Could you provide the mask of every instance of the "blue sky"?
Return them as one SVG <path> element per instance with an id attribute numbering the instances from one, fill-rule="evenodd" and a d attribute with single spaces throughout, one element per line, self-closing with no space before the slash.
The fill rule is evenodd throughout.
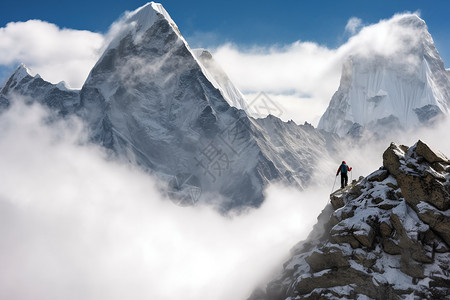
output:
<path id="1" fill-rule="evenodd" d="M 359 0 L 343 1 L 300 1 L 296 0 L 278 1 L 238 1 L 234 0 L 220 1 L 193 0 L 189 1 L 180 1 L 166 0 L 161 2 L 170 14 L 186 37 L 195 36 L 195 43 L 204 44 L 222 44 L 229 41 L 239 44 L 256 44 L 261 45 L 290 43 L 297 40 L 312 41 L 331 47 L 336 47 L 346 40 L 343 30 L 350 17 L 358 17 L 366 24 L 375 23 L 382 19 L 390 18 L 393 14 L 408 11 L 420 11 L 422 17 L 427 23 L 442 56 L 450 59 L 450 17 L 450 2 L 443 0 L 426 1 L 420 0 L 396 1 L 363 1 Z M 144 1 L 59 1 L 51 0 L 49 1 L 1 1 L 0 6 L 0 26 L 4 27 L 8 22 L 26 21 L 30 19 L 44 20 L 62 27 L 105 33 L 112 22 L 118 18 L 125 10 L 133 10 L 146 2 Z M 203 36 L 205 41 L 198 41 Z"/>

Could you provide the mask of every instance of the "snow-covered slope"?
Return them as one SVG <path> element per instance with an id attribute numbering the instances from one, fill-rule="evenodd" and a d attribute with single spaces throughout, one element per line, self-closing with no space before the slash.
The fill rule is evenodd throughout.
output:
<path id="1" fill-rule="evenodd" d="M 362 127 L 375 133 L 381 133 L 394 128 L 404 129 L 411 128 L 432 122 L 435 117 L 441 114 L 447 114 L 450 98 L 450 81 L 441 59 L 435 47 L 431 36 L 424 21 L 415 15 L 406 15 L 389 20 L 391 28 L 396 28 L 396 33 L 401 32 L 395 51 L 374 55 L 368 55 L 359 52 L 350 56 L 343 65 L 341 80 L 338 91 L 334 94 L 326 111 L 319 122 L 318 128 L 337 133 L 342 136 L 348 133 L 355 135 Z M 387 40 L 391 33 L 387 32 Z M 386 48 L 393 47 L 386 44 Z"/>
<path id="2" fill-rule="evenodd" d="M 27 101 L 34 101 L 48 106 L 63 115 L 74 112 L 79 102 L 79 91 L 67 89 L 64 82 L 61 82 L 56 85 L 46 81 L 39 76 L 39 74 L 33 76 L 30 69 L 23 64 L 21 64 L 10 77 L 0 92 L 0 105 L 3 109 L 8 107 L 12 98 L 16 95 L 22 97 Z"/>
<path id="3" fill-rule="evenodd" d="M 198 60 L 205 74 L 210 81 L 214 86 L 216 88 L 220 90 L 223 96 L 231 106 L 241 109 L 245 110 L 249 115 L 249 108 L 242 93 L 235 86 L 228 77 L 224 70 L 221 67 L 214 59 L 210 52 L 204 49 L 193 49 L 193 53 Z"/>
<path id="4" fill-rule="evenodd" d="M 331 195 L 331 203 L 324 209 L 308 239 L 295 246 L 291 258 L 284 265 L 284 269 L 277 279 L 268 284 L 267 291 L 258 290 L 249 298 L 253 300 L 307 299 L 446 299 L 450 292 L 450 161 L 443 155 L 420 141 L 411 147 L 392 145 L 383 153 L 383 167 L 350 186 Z"/>

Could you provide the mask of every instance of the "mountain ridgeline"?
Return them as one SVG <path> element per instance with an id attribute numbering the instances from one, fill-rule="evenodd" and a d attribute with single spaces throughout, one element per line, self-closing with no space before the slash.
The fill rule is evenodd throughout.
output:
<path id="1" fill-rule="evenodd" d="M 75 114 L 85 121 L 91 133 L 92 140 L 111 150 L 119 157 L 138 165 L 167 183 L 167 191 L 174 201 L 183 205 L 189 205 L 199 201 L 212 201 L 223 211 L 241 207 L 258 207 L 263 200 L 263 190 L 269 182 L 282 182 L 302 188 L 309 184 L 317 161 L 321 159 L 329 159 L 330 152 L 335 152 L 338 144 L 336 135 L 315 129 L 308 124 L 298 125 L 292 122 L 284 122 L 273 116 L 262 119 L 252 119 L 243 109 L 245 105 L 242 95 L 205 50 L 193 51 L 181 35 L 176 25 L 161 5 L 152 2 L 128 14 L 121 24 L 121 29 L 93 68 L 80 91 L 67 90 L 62 84 L 54 85 L 45 81 L 39 75 L 32 77 L 24 65 L 18 68 L 0 92 L 0 104 L 6 108 L 18 95 L 46 105 L 62 115 Z"/>

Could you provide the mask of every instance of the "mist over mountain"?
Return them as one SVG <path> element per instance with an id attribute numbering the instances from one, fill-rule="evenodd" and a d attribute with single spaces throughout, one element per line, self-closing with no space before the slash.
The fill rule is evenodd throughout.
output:
<path id="1" fill-rule="evenodd" d="M 373 172 L 390 138 L 416 141 L 423 136 L 440 142 L 443 150 L 450 149 L 441 138 L 447 127 L 450 96 L 450 78 L 424 21 L 414 14 L 402 14 L 363 29 L 336 52 L 344 58 L 340 84 L 316 128 L 307 122 L 302 125 L 279 119 L 284 109 L 281 104 L 262 91 L 250 102 L 208 50 L 191 48 L 162 4 L 150 2 L 125 15 L 112 25 L 101 54 L 80 90 L 71 89 L 63 82 L 53 85 L 21 63 L 0 91 L 0 124 L 5 129 L 0 141 L 5 169 L 11 174 L 0 190 L 0 206 L 5 207 L 5 228 L 13 228 L 1 253 L 11 261 L 9 265 L 18 283 L 23 271 L 27 279 L 47 262 L 51 265 L 49 276 L 41 278 L 29 290 L 35 292 L 55 281 L 60 282 L 51 299 L 59 298 L 65 287 L 83 286 L 86 296 L 79 289 L 72 297 L 122 299 L 131 285 L 135 298 L 174 299 L 246 299 L 260 282 L 264 287 L 253 292 L 251 299 L 312 299 L 335 298 L 406 299 L 410 297 L 444 297 L 449 293 L 448 245 L 449 159 L 420 141 L 410 147 L 393 144 L 384 152 L 382 169 Z M 316 216 L 327 200 L 337 167 L 344 158 L 356 169 L 349 181 L 363 175 L 343 190 L 331 191 L 331 203 L 326 206 L 309 238 L 295 246 L 288 261 L 276 275 L 270 274 L 295 242 L 304 238 Z M 13 298 L 17 294 L 29 296 L 26 291 L 19 292 L 19 284 L 1 285 L 0 294 Z M 131 279 L 123 281 L 116 271 L 108 277 L 109 263 L 119 269 L 124 268 Z M 35 261 L 21 245 L 38 248 Z M 64 261 L 76 258 L 64 277 Z M 82 260 L 83 253 L 89 253 L 93 266 Z M 120 243 L 114 240 L 115 231 L 120 233 Z M 61 232 L 55 229 L 64 216 Z M 47 253 L 54 253 L 58 259 L 48 258 Z M 75 232 L 74 236 L 64 236 L 63 232 Z M 97 286 L 111 287 L 106 292 Z"/>

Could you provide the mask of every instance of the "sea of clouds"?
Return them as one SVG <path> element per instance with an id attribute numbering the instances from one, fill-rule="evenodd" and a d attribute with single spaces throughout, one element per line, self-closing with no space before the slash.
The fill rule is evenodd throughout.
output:
<path id="1" fill-rule="evenodd" d="M 290 247 L 306 237 L 320 212 L 327 203 L 339 161 L 346 160 L 354 169 L 352 177 L 365 176 L 382 166 L 381 155 L 391 141 L 411 145 L 420 138 L 446 154 L 450 154 L 450 143 L 445 140 L 448 121 L 429 128 L 389 138 L 376 144 L 362 144 L 348 143 L 345 157 L 336 157 L 335 161 L 319 163 L 318 173 L 314 174 L 317 184 L 304 191 L 278 185 L 270 185 L 265 192 L 266 200 L 262 206 L 233 216 L 223 216 L 209 206 L 179 207 L 160 193 L 160 182 L 135 167 L 115 160 L 103 149 L 89 142 L 84 124 L 76 118 L 57 120 L 44 108 L 38 105 L 26 105 L 22 99 L 15 99 L 14 104 L 0 115 L 0 262 L 0 299 L 245 299 L 257 285 L 272 277 L 288 256 Z M 346 29 L 352 36 L 347 42 L 335 50 L 309 42 L 300 41 L 283 46 L 242 48 L 232 44 L 216 45 L 212 52 L 233 81 L 250 99 L 263 90 L 284 109 L 281 118 L 316 124 L 338 86 L 343 61 L 351 53 L 362 55 L 401 55 L 405 53 L 405 45 L 396 42 L 401 32 L 397 21 L 401 14 L 364 28 L 360 19 L 350 19 Z M 13 22 L 0 29 L 0 65 L 7 66 L 23 62 L 45 79 L 55 83 L 65 79 L 72 88 L 80 88 L 117 28 L 113 25 L 110 33 L 105 35 L 71 29 L 62 29 L 45 21 L 32 20 L 25 22 Z M 406 35 L 414 36 L 414 29 Z"/>

